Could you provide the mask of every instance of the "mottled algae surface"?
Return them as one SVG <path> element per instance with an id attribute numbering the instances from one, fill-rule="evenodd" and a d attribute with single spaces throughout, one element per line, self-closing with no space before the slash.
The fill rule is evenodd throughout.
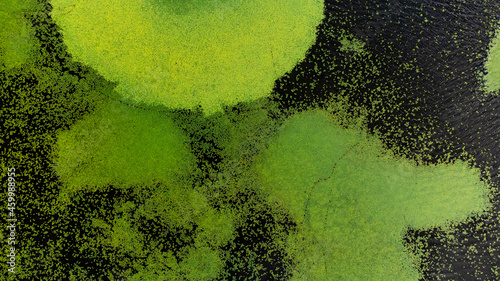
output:
<path id="1" fill-rule="evenodd" d="M 200 0 L 83 0 L 8 0 L 0 6 L 0 167 L 2 174 L 2 271 L 0 280 L 471 280 L 500 280 L 499 199 L 500 137 L 500 4 L 485 0 L 474 1 Z"/>

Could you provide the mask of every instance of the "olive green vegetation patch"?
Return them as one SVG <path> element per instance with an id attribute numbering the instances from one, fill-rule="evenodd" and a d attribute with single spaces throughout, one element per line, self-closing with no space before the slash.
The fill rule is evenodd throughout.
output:
<path id="1" fill-rule="evenodd" d="M 174 114 L 160 112 L 155 108 L 140 108 L 112 100 L 106 100 L 98 105 L 96 110 L 65 130 L 58 133 L 53 156 L 54 168 L 62 184 L 58 202 L 63 204 L 54 208 L 55 212 L 71 218 L 71 210 L 86 203 L 93 194 L 114 189 L 126 192 L 127 196 L 119 196 L 113 199 L 111 214 L 104 206 L 90 210 L 85 224 L 80 232 L 88 231 L 89 235 L 77 238 L 80 252 L 94 252 L 98 248 L 100 255 L 113 265 L 113 269 L 108 272 L 107 279 L 124 278 L 132 280 L 212 280 L 222 273 L 225 256 L 220 248 L 233 239 L 234 215 L 225 208 L 214 209 L 200 187 L 193 183 L 196 159 L 190 152 L 187 136 L 175 125 L 173 120 L 180 117 Z M 91 273 L 88 268 L 75 268 L 70 271 L 70 280 L 87 280 Z"/>
<path id="2" fill-rule="evenodd" d="M 281 205 L 299 224 L 297 232 L 289 236 L 287 250 L 297 263 L 292 280 L 418 280 L 419 276 L 414 266 L 418 257 L 412 257 L 402 243 L 403 234 L 407 227 L 420 228 L 440 226 L 465 220 L 471 215 L 483 212 L 489 205 L 487 188 L 480 180 L 479 171 L 470 168 L 467 163 L 458 161 L 453 164 L 429 166 L 418 166 L 407 160 L 397 158 L 384 151 L 379 140 L 358 130 L 346 129 L 336 125 L 324 111 L 309 111 L 295 116 L 284 125 L 256 166 L 262 175 L 263 191 L 271 203 Z"/>
<path id="3" fill-rule="evenodd" d="M 100 186 L 111 184 L 116 185 L 129 185 L 159 182 L 168 183 L 187 176 L 194 168 L 195 159 L 189 150 L 188 139 L 169 117 L 162 113 L 133 107 L 115 101 L 111 101 L 102 104 L 97 110 L 58 135 L 54 161 L 55 170 L 69 192 L 73 192 L 87 187 L 93 190 Z"/>
<path id="4" fill-rule="evenodd" d="M 60 27 L 69 51 L 75 59 L 91 66 L 108 79 L 118 83 L 117 91 L 126 99 L 138 103 L 162 105 L 172 108 L 185 108 L 192 109 L 201 106 L 206 114 L 210 114 L 220 110 L 223 105 L 233 105 L 242 101 L 249 101 L 270 95 L 275 80 L 291 69 L 304 58 L 306 52 L 315 40 L 316 27 L 323 18 L 323 1 L 318 0 L 238 1 L 183 1 L 126 1 L 118 0 L 94 1 L 52 0 L 53 9 L 52 16 Z"/>
<path id="5" fill-rule="evenodd" d="M 0 30 L 0 71 L 19 66 L 26 61 L 30 57 L 30 53 L 33 48 L 32 44 L 33 44 L 31 24 L 26 20 L 25 15 L 29 13 L 33 13 L 35 9 L 33 1 L 21 1 L 8 0 L 2 1 L 2 5 L 0 9 L 0 26 L 2 27 Z"/>
<path id="6" fill-rule="evenodd" d="M 102 230 L 102 235 L 91 238 L 101 247 L 110 248 L 115 255 L 122 258 L 118 265 L 124 270 L 115 274 L 128 280 L 186 280 L 213 280 L 221 271 L 223 267 L 223 254 L 219 247 L 233 238 L 233 222 L 232 217 L 228 211 L 224 210 L 217 211 L 209 205 L 206 197 L 189 186 L 180 184 L 168 185 L 159 184 L 154 187 L 150 186 L 136 186 L 135 199 L 139 204 L 129 201 L 117 202 L 113 217 L 104 219 L 94 218 L 91 225 Z"/>
<path id="7" fill-rule="evenodd" d="M 16 194 L 17 199 L 15 213 L 17 219 L 16 248 L 16 274 L 10 274 L 9 280 L 30 280 L 34 279 L 51 280 L 67 280 L 68 276 L 65 270 L 68 266 L 79 268 L 73 264 L 64 262 L 61 257 L 67 253 L 67 249 L 76 245 L 71 238 L 82 234 L 71 218 L 76 212 L 61 213 L 55 212 L 60 184 L 50 167 L 49 153 L 55 143 L 56 135 L 55 131 L 73 124 L 86 113 L 93 110 L 97 101 L 112 95 L 110 83 L 105 81 L 93 71 L 76 64 L 64 64 L 70 71 L 62 72 L 59 64 L 53 65 L 51 58 L 46 57 L 42 64 L 35 57 L 20 66 L 3 71 L 0 76 L 0 96 L 2 108 L 0 114 L 2 130 L 0 156 L 3 175 L 6 175 L 6 167 L 15 167 L 17 183 Z M 45 32 L 52 25 L 48 24 L 39 27 Z M 81 221 L 84 216 L 80 213 L 77 221 Z M 84 212 L 91 212 L 91 208 L 87 208 Z M 76 280 L 89 280 L 83 277 Z"/>
<path id="8" fill-rule="evenodd" d="M 339 39 L 339 40 L 341 44 L 340 50 L 343 51 L 349 51 L 354 52 L 360 54 L 364 54 L 365 50 L 364 51 L 365 46 L 365 42 L 361 40 L 354 37 L 354 35 L 347 32 L 342 32 L 342 34 Z"/>
<path id="9" fill-rule="evenodd" d="M 485 82 L 486 90 L 490 92 L 495 92 L 500 90 L 500 33 L 498 30 L 495 37 L 492 40 L 490 44 L 489 54 L 488 55 L 488 59 L 485 64 L 486 69 L 487 73 L 485 77 L 484 76 Z"/>

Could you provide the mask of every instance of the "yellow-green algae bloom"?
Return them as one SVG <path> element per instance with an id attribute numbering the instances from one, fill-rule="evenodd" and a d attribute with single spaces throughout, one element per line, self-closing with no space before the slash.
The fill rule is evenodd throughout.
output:
<path id="1" fill-rule="evenodd" d="M 2 27 L 0 30 L 0 70 L 3 70 L 17 67 L 28 60 L 33 49 L 33 36 L 29 21 L 23 16 L 27 13 L 32 13 L 35 9 L 35 4 L 30 1 L 17 1 L 7 0 L 2 2 L 2 6 L 0 10 L 0 24 Z"/>
<path id="2" fill-rule="evenodd" d="M 250 101 L 267 95 L 271 92 L 275 80 L 288 71 L 305 57 L 305 53 L 315 41 L 316 27 L 323 18 L 323 0 L 264 0 L 246 1 L 208 0 L 174 1 L 142 0 L 138 1 L 106 0 L 99 1 L 53 0 L 53 18 L 60 27 L 69 51 L 75 59 L 91 66 L 108 79 L 118 83 L 117 89 L 125 99 L 138 103 L 166 106 L 172 108 L 201 108 L 208 114 L 218 111 L 225 105 L 233 105 L 242 101 Z"/>
<path id="3" fill-rule="evenodd" d="M 487 73 L 485 77 L 485 84 L 487 92 L 495 92 L 500 90 L 500 32 L 497 31 L 496 36 L 492 40 L 490 44 L 490 48 L 488 56 L 488 60 L 486 61 L 485 66 Z"/>

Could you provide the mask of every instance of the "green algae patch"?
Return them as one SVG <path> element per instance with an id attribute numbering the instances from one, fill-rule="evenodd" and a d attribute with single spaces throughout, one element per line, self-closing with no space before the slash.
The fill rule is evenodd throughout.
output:
<path id="1" fill-rule="evenodd" d="M 80 238 L 81 250 L 96 248 L 104 249 L 102 254 L 113 260 L 115 266 L 111 272 L 114 278 L 125 278 L 129 280 L 187 280 L 212 280 L 220 274 L 224 265 L 223 260 L 224 254 L 220 247 L 233 238 L 233 216 L 225 209 L 216 210 L 210 206 L 207 199 L 203 194 L 192 187 L 188 181 L 183 184 L 176 184 L 136 185 L 129 196 L 113 198 L 113 212 L 107 212 L 108 216 L 103 215 L 102 210 L 95 210 L 89 214 L 90 222 L 85 227 L 91 230 L 92 235 Z M 77 197 L 72 199 L 73 206 L 63 209 L 62 212 L 71 212 L 71 208 L 83 202 Z M 84 192 L 83 198 L 93 194 Z"/>
<path id="2" fill-rule="evenodd" d="M 54 162 L 54 169 L 69 191 L 74 191 L 87 187 L 94 190 L 100 186 L 111 184 L 116 185 L 129 185 L 159 182 L 170 183 L 176 178 L 184 177 L 193 170 L 195 161 L 189 150 L 188 139 L 169 117 L 162 113 L 131 107 L 115 101 L 111 101 L 102 104 L 93 114 L 88 115 L 82 120 L 71 126 L 69 130 L 62 131 L 58 134 Z"/>
<path id="3" fill-rule="evenodd" d="M 487 62 L 486 60 L 485 66 L 487 73 L 484 78 L 485 82 L 486 90 L 490 92 L 495 92 L 500 90 L 500 32 L 497 31 L 495 36 L 490 44 L 490 47 Z"/>
<path id="4" fill-rule="evenodd" d="M 60 27 L 69 51 L 76 59 L 93 67 L 109 80 L 119 83 L 117 89 L 125 99 L 138 103 L 162 105 L 172 108 L 197 108 L 201 106 L 206 114 L 210 114 L 221 110 L 221 106 L 232 105 L 242 101 L 249 101 L 269 95 L 276 79 L 291 69 L 305 57 L 305 53 L 315 41 L 316 27 L 323 18 L 323 1 L 316 0 L 268 1 L 123 1 L 119 0 L 93 1 L 53 0 L 54 9 L 52 15 Z"/>
<path id="5" fill-rule="evenodd" d="M 2 7 L 0 10 L 0 25 L 2 28 L 0 31 L 0 70 L 9 69 L 20 65 L 30 58 L 30 53 L 33 48 L 33 32 L 30 24 L 25 17 L 26 13 L 35 11 L 34 4 L 30 1 L 17 1 L 7 0 L 2 3 Z"/>
<path id="6" fill-rule="evenodd" d="M 114 249 L 115 253 L 123 258 L 121 266 L 126 270 L 118 274 L 122 278 L 127 278 L 131 280 L 193 280 L 213 280 L 221 271 L 223 267 L 223 252 L 218 248 L 232 238 L 233 224 L 231 217 L 227 211 L 216 211 L 209 205 L 205 196 L 189 186 L 160 184 L 155 187 L 138 185 L 135 200 L 143 203 L 138 205 L 130 201 L 116 203 L 115 216 L 109 223 L 98 222 L 93 224 L 103 230 L 102 235 L 96 237 L 100 245 Z M 130 269 L 136 272 L 131 273 Z"/>
<path id="7" fill-rule="evenodd" d="M 234 216 L 228 208 L 221 207 L 217 209 L 211 206 L 203 188 L 194 183 L 196 160 L 189 147 L 189 139 L 174 120 L 182 116 L 151 108 L 140 108 L 112 100 L 107 100 L 99 104 L 95 110 L 65 130 L 58 132 L 53 153 L 53 167 L 60 182 L 60 193 L 52 211 L 66 218 L 71 217 L 75 209 L 90 205 L 83 217 L 79 217 L 80 226 L 76 238 L 79 252 L 98 254 L 102 259 L 101 270 L 107 279 L 148 280 L 213 280 L 223 272 L 225 257 L 222 247 L 234 238 Z M 79 280 L 87 278 L 93 274 L 89 269 L 76 266 L 70 269 L 70 280 Z"/>
<path id="8" fill-rule="evenodd" d="M 366 43 L 361 40 L 354 37 L 355 36 L 346 32 L 343 32 L 339 39 L 339 40 L 341 44 L 340 50 L 346 52 L 354 52 L 360 54 L 364 54 L 365 52 L 364 47 L 365 49 L 365 44 Z"/>
<path id="9" fill-rule="evenodd" d="M 295 116 L 285 123 L 256 166 L 262 177 L 263 192 L 270 202 L 289 212 L 299 225 L 297 231 L 289 236 L 286 248 L 296 262 L 292 280 L 419 280 L 419 275 L 416 269 L 418 257 L 411 255 L 402 242 L 404 231 L 408 228 L 423 228 L 444 226 L 466 220 L 470 216 L 481 213 L 489 207 L 487 187 L 480 180 L 480 173 L 463 162 L 430 166 L 419 166 L 407 160 L 398 158 L 383 150 L 379 140 L 358 130 L 342 128 L 333 122 L 324 111 L 310 111 Z"/>

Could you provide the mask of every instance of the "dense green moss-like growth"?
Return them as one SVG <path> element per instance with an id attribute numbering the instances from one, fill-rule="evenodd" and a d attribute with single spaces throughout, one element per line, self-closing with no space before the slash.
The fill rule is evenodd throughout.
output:
<path id="1" fill-rule="evenodd" d="M 160 113 L 128 106 L 115 101 L 102 104 L 98 110 L 70 128 L 70 130 L 61 132 L 58 137 L 55 162 L 55 169 L 61 179 L 72 192 L 87 186 L 94 190 L 98 187 L 110 184 L 115 185 L 132 185 L 157 182 L 167 183 L 176 181 L 176 178 L 183 177 L 194 168 L 194 157 L 189 153 L 188 139 L 174 124 L 170 118 Z"/>
<path id="2" fill-rule="evenodd" d="M 483 212 L 489 205 L 486 186 L 480 181 L 479 172 L 460 161 L 450 165 L 418 166 L 406 160 L 397 158 L 384 151 L 376 138 L 360 131 L 343 128 L 337 125 L 323 111 L 312 111 L 297 115 L 284 125 L 261 159 L 256 165 L 262 174 L 264 191 L 270 201 L 289 211 L 299 224 L 299 230 L 289 237 L 287 249 L 297 262 L 292 280 L 415 280 L 419 278 L 414 265 L 415 259 L 406 252 L 401 241 L 406 227 L 420 228 L 443 225 L 464 220 L 470 215 Z"/>
<path id="3" fill-rule="evenodd" d="M 150 104 L 159 104 L 174 108 L 196 108 L 201 106 L 206 113 L 220 111 L 222 106 L 235 104 L 241 101 L 248 101 L 269 95 L 276 79 L 288 71 L 304 57 L 307 50 L 314 42 L 316 27 L 323 17 L 323 0 L 266 1 L 127 1 L 113 0 L 96 2 L 90 1 L 53 0 L 53 16 L 63 32 L 65 42 L 75 58 L 95 68 L 108 79 L 119 83 L 117 90 L 126 98 L 135 102 L 144 102 Z"/>
<path id="4" fill-rule="evenodd" d="M 35 3 L 31 1 L 15 1 L 9 0 L 2 3 L 2 7 L 0 10 L 0 25 L 2 28 L 0 31 L 0 71 L 3 70 L 19 66 L 30 58 L 30 54 L 34 49 L 33 30 L 31 27 L 31 23 L 26 19 L 26 15 L 36 12 Z"/>

